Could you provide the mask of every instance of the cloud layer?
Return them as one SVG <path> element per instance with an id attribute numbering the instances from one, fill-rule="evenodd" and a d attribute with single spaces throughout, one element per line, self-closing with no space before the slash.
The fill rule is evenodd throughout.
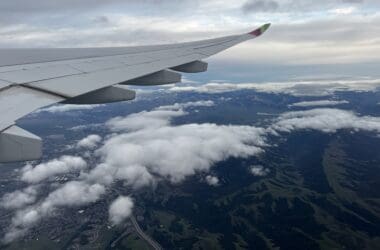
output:
<path id="1" fill-rule="evenodd" d="M 338 91 L 353 91 L 357 92 L 368 91 L 375 91 L 380 88 L 380 79 L 363 79 L 359 80 L 317 80 L 299 81 L 299 80 L 284 82 L 247 83 L 243 83 L 213 82 L 204 84 L 192 85 L 178 85 L 168 88 L 168 91 L 173 92 L 191 92 L 213 94 L 225 93 L 242 90 L 253 90 L 259 92 L 278 94 L 285 94 L 297 96 L 326 96 L 331 95 Z"/>
<path id="2" fill-rule="evenodd" d="M 264 12 L 277 13 L 275 12 L 289 13 L 293 13 L 317 12 L 335 9 L 339 10 L 341 9 L 361 7 L 364 5 L 366 7 L 370 7 L 374 8 L 380 4 L 373 0 L 322 0 L 318 1 L 306 0 L 247 0 L 242 7 L 244 12 L 250 12 L 255 13 Z"/>
<path id="3" fill-rule="evenodd" d="M 9 230 L 4 239 L 7 243 L 22 235 L 42 219 L 51 216 L 56 209 L 75 206 L 85 206 L 100 199 L 105 193 L 107 188 L 117 181 L 123 181 L 125 185 L 135 188 L 140 188 L 155 184 L 159 181 L 165 180 L 175 183 L 183 181 L 186 177 L 201 173 L 208 173 L 213 165 L 230 157 L 248 157 L 257 155 L 263 152 L 266 145 L 265 129 L 248 126 L 225 126 L 213 124 L 187 124 L 174 126 L 171 122 L 175 118 L 189 114 L 185 109 L 200 108 L 209 108 L 215 104 L 210 101 L 198 101 L 158 107 L 150 111 L 145 111 L 127 116 L 112 119 L 106 124 L 113 133 L 109 135 L 100 148 L 96 150 L 96 154 L 100 159 L 98 164 L 93 168 L 87 171 L 83 171 L 77 179 L 63 184 L 53 191 L 45 198 L 34 203 L 34 199 L 27 200 L 19 206 L 13 219 Z M 66 156 L 49 162 L 40 164 L 35 167 L 27 166 L 23 169 L 21 179 L 30 183 L 36 183 L 56 175 L 85 169 L 86 165 L 82 158 Z M 110 208 L 109 215 L 111 224 L 118 224 L 130 214 L 133 204 L 129 197 L 124 197 L 115 201 Z M 17 197 L 21 195 L 18 193 L 7 196 L 8 204 L 16 203 Z M 211 185 L 217 185 L 218 179 L 212 175 L 205 179 Z M 83 141 L 87 142 L 90 137 L 86 137 Z M 97 142 L 99 137 L 89 136 L 95 138 Z"/>
<path id="4" fill-rule="evenodd" d="M 253 157 L 265 152 L 266 148 L 271 146 L 268 138 L 277 138 L 294 131 L 305 130 L 314 130 L 326 133 L 333 133 L 342 129 L 370 131 L 380 134 L 380 118 L 360 115 L 351 111 L 328 108 L 322 108 L 284 113 L 273 119 L 272 124 L 265 128 L 251 126 L 219 125 L 208 123 L 173 124 L 174 119 L 188 114 L 194 110 L 207 109 L 216 104 L 211 101 L 199 101 L 162 106 L 151 110 L 112 119 L 107 122 L 110 133 L 101 144 L 94 146 L 96 165 L 89 169 L 81 157 L 67 156 L 34 166 L 28 165 L 20 172 L 21 180 L 32 185 L 21 190 L 6 194 L 1 199 L 4 208 L 16 210 L 3 241 L 8 242 L 16 239 L 38 224 L 41 220 L 53 215 L 56 210 L 61 208 L 87 206 L 100 200 L 115 182 L 121 182 L 132 190 L 130 196 L 119 197 L 109 206 L 109 222 L 114 225 L 121 224 L 133 211 L 133 190 L 154 185 L 161 181 L 179 183 L 189 177 L 200 173 L 206 183 L 212 186 L 218 186 L 220 182 L 217 176 L 210 173 L 215 164 L 231 157 L 244 158 Z M 50 186 L 52 190 L 46 197 L 38 198 L 38 188 L 35 184 L 43 185 L 42 181 L 58 175 L 80 171 L 80 175 L 63 184 L 55 183 Z M 259 165 L 250 167 L 249 171 L 255 176 L 267 176 L 270 170 Z M 102 138 L 95 136 L 88 136 L 83 141 L 93 138 L 96 143 Z"/>

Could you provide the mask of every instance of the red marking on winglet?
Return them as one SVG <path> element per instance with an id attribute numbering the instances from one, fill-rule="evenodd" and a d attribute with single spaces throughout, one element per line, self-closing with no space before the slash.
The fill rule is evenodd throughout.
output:
<path id="1" fill-rule="evenodd" d="M 262 33 L 260 28 L 257 29 L 247 34 L 249 34 L 255 36 L 260 36 Z"/>
<path id="2" fill-rule="evenodd" d="M 257 29 L 249 33 L 247 33 L 256 37 L 261 35 L 267 30 L 268 30 L 271 25 L 272 24 L 269 23 L 265 24 Z"/>

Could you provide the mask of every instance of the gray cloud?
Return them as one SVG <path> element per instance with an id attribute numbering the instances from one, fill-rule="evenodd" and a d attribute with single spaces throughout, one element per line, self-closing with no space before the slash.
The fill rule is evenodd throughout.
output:
<path id="1" fill-rule="evenodd" d="M 363 3 L 366 1 L 362 0 L 342 0 L 343 3 Z"/>
<path id="2" fill-rule="evenodd" d="M 79 1 L 71 0 L 37 0 L 33 1 L 23 0 L 16 0 L 12 1 L 4 1 L 0 2 L 0 24 L 21 24 L 34 23 L 46 27 L 53 27 L 74 26 L 78 27 L 82 25 L 89 25 L 91 19 L 95 25 L 99 25 L 109 23 L 108 17 L 103 13 L 122 13 L 125 15 L 171 15 L 174 10 L 186 10 L 188 6 L 197 6 L 197 1 L 189 1 L 153 0 L 83 0 Z"/>
<path id="3" fill-rule="evenodd" d="M 347 18 L 348 17 L 335 17 L 337 16 L 294 24 L 281 23 L 273 26 L 270 35 L 272 41 L 281 42 L 296 42 L 321 43 L 332 46 L 335 43 L 340 43 L 340 45 L 357 42 L 364 42 L 369 43 L 372 41 L 378 41 L 376 34 L 380 29 L 374 24 L 379 22 L 380 18 L 376 15 L 374 16 L 369 16 L 364 18 L 355 16 Z"/>
<path id="4" fill-rule="evenodd" d="M 199 1 L 144 1 L 94 1 L 86 0 L 75 3 L 61 1 L 56 5 L 37 0 L 36 8 L 47 15 L 35 13 L 27 3 L 17 5 L 25 7 L 26 11 L 17 18 L 9 18 L 10 8 L 15 8 L 11 2 L 5 4 L 0 10 L 4 25 L 0 25 L 0 47 L 75 47 L 128 46 L 178 42 L 201 39 L 248 31 L 257 24 L 274 20 L 274 24 L 266 36 L 251 43 L 244 44 L 218 56 L 221 60 L 245 62 L 245 64 L 257 62 L 264 64 L 293 64 L 291 65 L 378 62 L 380 48 L 378 35 L 380 31 L 378 14 L 380 6 L 379 1 L 367 0 L 360 4 L 338 1 L 263 1 L 259 0 L 246 2 L 242 1 L 227 3 L 215 0 L 205 2 Z M 236 7 L 245 3 L 267 10 L 278 5 L 277 12 L 242 17 L 236 14 Z M 80 9 L 78 14 L 66 13 L 70 9 Z M 53 6 L 57 6 L 58 14 L 51 13 Z M 305 10 L 317 10 L 316 14 L 311 15 Z M 29 16 L 34 16 L 29 20 L 23 20 Z M 299 10 L 296 16 L 293 10 Z M 221 18 L 216 17 L 223 13 Z"/>
<path id="5" fill-rule="evenodd" d="M 245 12 L 272 12 L 276 11 L 279 7 L 279 5 L 276 1 L 270 0 L 253 0 L 246 2 L 242 7 L 244 11 Z"/>
<path id="6" fill-rule="evenodd" d="M 290 13 L 299 12 L 311 12 L 316 11 L 327 10 L 333 8 L 341 8 L 347 6 L 347 4 L 366 4 L 367 6 L 371 6 L 376 5 L 376 1 L 370 0 L 365 1 L 361 0 L 321 0 L 317 1 L 309 0 L 256 0 L 249 0 L 243 4 L 241 8 L 245 13 L 252 12 L 286 12 Z"/>
<path id="7" fill-rule="evenodd" d="M 79 1 L 73 0 L 36 0 L 32 1 L 26 0 L 14 0 L 12 1 L 4 1 L 0 2 L 0 10 L 5 13 L 18 12 L 27 13 L 36 12 L 38 13 L 50 11 L 57 12 L 61 12 L 69 10 L 74 11 L 78 11 L 89 10 L 102 7 L 115 5 L 120 6 L 128 6 L 136 4 L 141 5 L 150 5 L 165 4 L 173 1 L 165 0 L 109 0 L 105 1 L 101 0 L 83 0 Z"/>

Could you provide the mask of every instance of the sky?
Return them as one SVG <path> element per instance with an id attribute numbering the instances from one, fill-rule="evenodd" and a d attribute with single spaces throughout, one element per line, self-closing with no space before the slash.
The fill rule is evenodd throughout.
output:
<path id="1" fill-rule="evenodd" d="M 129 46 L 181 42 L 247 32 L 265 23 L 272 23 L 272 28 L 262 37 L 254 41 L 247 42 L 210 59 L 213 64 L 210 69 L 211 74 L 218 74 L 223 66 L 227 73 L 239 72 L 257 80 L 265 80 L 269 77 L 281 75 L 281 78 L 321 76 L 377 76 L 377 69 L 380 63 L 380 45 L 378 35 L 380 31 L 380 2 L 375 0 L 322 0 L 318 1 L 304 0 L 239 0 L 231 1 L 211 0 L 207 1 L 193 0 L 176 1 L 172 0 L 112 0 L 108 1 L 94 0 L 38 0 L 32 1 L 22 0 L 0 1 L 0 48 L 19 47 L 80 47 Z M 255 74 L 249 74 L 254 66 Z"/>

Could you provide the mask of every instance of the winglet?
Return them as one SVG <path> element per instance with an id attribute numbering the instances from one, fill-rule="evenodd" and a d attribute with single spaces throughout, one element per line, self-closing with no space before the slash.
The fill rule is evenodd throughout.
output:
<path id="1" fill-rule="evenodd" d="M 272 24 L 268 23 L 255 30 L 249 33 L 247 33 L 256 37 L 260 36 L 261 35 L 267 30 L 268 30 L 271 25 Z"/>

